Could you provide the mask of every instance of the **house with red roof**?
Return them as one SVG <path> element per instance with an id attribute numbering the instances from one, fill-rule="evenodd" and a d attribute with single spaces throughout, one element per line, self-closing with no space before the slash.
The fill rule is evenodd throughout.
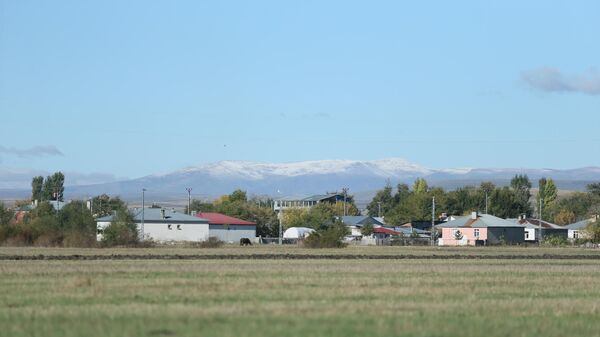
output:
<path id="1" fill-rule="evenodd" d="M 208 212 L 194 213 L 196 217 L 208 220 L 209 228 L 209 237 L 216 237 L 225 242 L 235 243 L 240 241 L 240 239 L 245 238 L 252 240 L 256 239 L 256 223 L 229 216 L 220 213 Z"/>

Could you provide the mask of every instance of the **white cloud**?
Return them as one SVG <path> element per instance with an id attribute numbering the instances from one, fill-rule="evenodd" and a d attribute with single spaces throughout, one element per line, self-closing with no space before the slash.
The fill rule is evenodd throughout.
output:
<path id="1" fill-rule="evenodd" d="M 594 68 L 590 69 L 581 75 L 564 75 L 559 69 L 550 67 L 545 67 L 527 71 L 522 73 L 521 78 L 530 86 L 538 90 L 549 92 L 577 92 L 589 95 L 600 95 L 600 73 Z"/>

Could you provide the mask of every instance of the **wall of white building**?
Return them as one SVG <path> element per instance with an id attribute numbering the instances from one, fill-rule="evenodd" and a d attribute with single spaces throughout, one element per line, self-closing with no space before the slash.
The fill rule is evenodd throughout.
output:
<path id="1" fill-rule="evenodd" d="M 146 222 L 144 225 L 144 238 L 146 238 L 161 242 L 164 241 L 204 241 L 208 239 L 209 235 L 209 224 L 191 224 L 173 223 L 169 224 L 165 223 L 150 223 Z M 101 231 L 109 225 L 110 225 L 110 222 L 98 222 L 97 226 L 100 231 L 97 235 L 97 240 L 102 240 L 102 235 Z M 141 223 L 137 223 L 138 230 L 141 234 Z"/>
<path id="2" fill-rule="evenodd" d="M 238 243 L 241 238 L 248 238 L 252 240 L 256 237 L 256 227 L 252 225 L 210 225 L 210 236 L 219 238 L 222 241 L 227 242 Z"/>

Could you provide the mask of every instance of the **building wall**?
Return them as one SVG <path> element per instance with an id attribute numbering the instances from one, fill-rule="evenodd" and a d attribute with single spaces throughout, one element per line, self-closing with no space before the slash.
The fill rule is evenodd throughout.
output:
<path id="1" fill-rule="evenodd" d="M 248 238 L 252 240 L 256 237 L 256 226 L 252 225 L 214 225 L 210 224 L 210 236 L 219 238 L 221 241 L 237 243 L 242 238 Z"/>
<path id="2" fill-rule="evenodd" d="M 503 242 L 508 244 L 523 243 L 525 236 L 525 227 L 488 227 L 488 235 L 487 244 L 499 244 Z"/>
<path id="3" fill-rule="evenodd" d="M 156 241 L 204 241 L 208 239 L 209 235 L 209 224 L 180 224 L 174 223 L 170 224 L 164 223 L 159 224 L 157 223 L 144 223 L 144 237 L 152 239 Z M 138 229 L 141 233 L 141 223 L 137 223 Z"/>
<path id="4" fill-rule="evenodd" d="M 144 225 L 144 238 L 146 238 L 161 242 L 164 241 L 204 241 L 208 239 L 209 235 L 209 224 L 196 224 L 166 223 L 145 223 Z M 105 229 L 111 222 L 98 222 L 97 225 L 98 229 Z M 101 240 L 103 235 L 99 232 L 97 235 L 97 240 Z M 137 223 L 138 230 L 141 236 L 141 223 Z"/>
<path id="5" fill-rule="evenodd" d="M 487 232 L 487 228 L 463 228 L 457 227 L 459 228 L 442 228 L 442 239 L 437 243 L 440 245 L 455 246 L 464 245 L 468 245 L 475 246 L 477 240 L 487 240 L 488 236 Z M 454 231 L 459 230 L 463 236 L 463 240 L 456 240 L 454 236 Z M 475 230 L 477 229 L 479 230 L 479 235 L 477 238 L 475 235 Z"/>

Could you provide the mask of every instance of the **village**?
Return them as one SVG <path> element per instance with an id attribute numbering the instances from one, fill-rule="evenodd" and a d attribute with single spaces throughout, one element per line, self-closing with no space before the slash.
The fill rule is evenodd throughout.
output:
<path id="1" fill-rule="evenodd" d="M 86 201 L 62 201 L 58 194 L 51 200 L 43 202 L 45 207 L 36 199 L 15 208 L 12 217 L 0 238 L 10 245 L 9 229 L 18 234 L 20 227 L 40 226 L 34 230 L 40 233 L 49 225 L 34 221 L 36 217 L 45 221 L 61 218 L 73 217 L 73 213 L 63 212 L 72 208 L 81 213 L 76 216 L 79 222 L 93 223 L 95 243 L 87 239 L 88 247 L 111 241 L 115 245 L 129 246 L 140 242 L 162 245 L 172 245 L 212 241 L 224 244 L 259 245 L 291 245 L 306 246 L 312 234 L 315 240 L 321 231 L 339 227 L 333 247 L 352 246 L 490 246 L 507 245 L 530 246 L 572 246 L 586 243 L 588 248 L 598 242 L 594 232 L 589 229 L 598 223 L 598 215 L 591 214 L 589 218 L 562 225 L 522 213 L 515 217 L 502 218 L 476 209 L 460 214 L 436 213 L 434 196 L 431 201 L 431 220 L 416 219 L 400 222 L 396 219 L 391 222 L 381 212 L 381 201 L 373 200 L 371 206 L 376 205 L 378 214 L 374 216 L 366 209 L 361 211 L 355 205 L 353 198 L 346 191 L 301 197 L 291 197 L 261 202 L 249 201 L 245 191 L 238 190 L 212 203 L 203 203 L 190 199 L 186 208 L 164 207 L 155 202 L 147 207 L 142 199 L 142 207 L 129 207 L 117 197 L 111 198 L 105 195 Z M 130 231 L 115 232 L 116 224 L 128 222 Z M 39 239 L 31 238 L 16 244 L 45 245 Z M 47 241 L 46 245 L 53 246 L 65 245 L 64 236 L 61 241 Z M 45 195 L 42 191 L 33 190 L 32 198 Z M 417 190 L 424 181 L 417 180 L 413 188 Z M 251 211 L 239 212 L 245 207 L 253 207 Z M 75 223 L 74 227 L 83 227 L 83 223 Z M 87 234 L 91 233 L 91 225 L 87 225 Z M 258 210 L 267 216 L 257 215 Z M 56 228 L 66 227 L 57 223 Z M 52 176 L 46 179 L 52 182 Z M 44 234 L 37 234 L 46 239 Z"/>

